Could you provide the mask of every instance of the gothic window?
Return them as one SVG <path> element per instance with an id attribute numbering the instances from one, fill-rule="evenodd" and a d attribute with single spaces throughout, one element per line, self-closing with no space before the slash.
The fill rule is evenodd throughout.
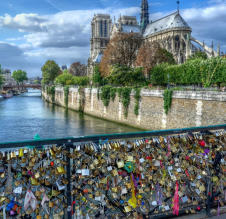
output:
<path id="1" fill-rule="evenodd" d="M 94 25 L 92 23 L 92 36 L 94 36 Z"/>
<path id="2" fill-rule="evenodd" d="M 180 48 L 180 39 L 178 35 L 175 37 L 175 50 L 179 50 Z"/>
<path id="3" fill-rule="evenodd" d="M 182 54 L 181 57 L 180 63 L 184 63 L 184 58 Z"/>
<path id="4" fill-rule="evenodd" d="M 183 50 L 186 50 L 186 45 L 184 41 L 183 42 Z"/>
<path id="5" fill-rule="evenodd" d="M 107 21 L 105 19 L 104 24 L 104 37 L 107 37 Z"/>
<path id="6" fill-rule="evenodd" d="M 100 24 L 100 37 L 104 36 L 103 35 L 103 21 L 101 19 Z"/>

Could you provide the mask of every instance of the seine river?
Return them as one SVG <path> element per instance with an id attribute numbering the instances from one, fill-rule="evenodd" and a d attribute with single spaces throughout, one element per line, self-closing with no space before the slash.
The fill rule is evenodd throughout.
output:
<path id="1" fill-rule="evenodd" d="M 64 108 L 52 105 L 42 100 L 40 91 L 36 90 L 29 90 L 29 92 L 19 96 L 4 100 L 0 100 L 0 142 L 28 140 L 32 140 L 37 133 L 42 139 L 49 138 L 56 138 L 97 134 L 117 133 L 128 132 L 134 132 L 139 130 L 103 120 L 80 114 L 70 110 L 65 110 Z"/>

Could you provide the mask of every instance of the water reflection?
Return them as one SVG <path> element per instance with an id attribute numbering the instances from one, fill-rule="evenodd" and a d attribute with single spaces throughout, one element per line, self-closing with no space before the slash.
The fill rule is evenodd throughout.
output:
<path id="1" fill-rule="evenodd" d="M 124 126 L 114 123 L 84 115 L 58 106 L 53 105 L 42 100 L 39 90 L 29 90 L 29 92 L 13 98 L 1 101 L 0 104 L 0 142 L 7 141 L 28 140 L 33 138 L 37 133 L 43 138 L 56 138 L 72 136 L 79 136 L 96 134 L 115 133 L 139 131 L 136 129 Z"/>

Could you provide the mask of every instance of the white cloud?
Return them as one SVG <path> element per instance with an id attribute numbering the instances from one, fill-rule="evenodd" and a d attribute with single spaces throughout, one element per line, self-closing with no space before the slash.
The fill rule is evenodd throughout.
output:
<path id="1" fill-rule="evenodd" d="M 89 43 L 91 28 L 90 22 L 94 14 L 100 13 L 109 14 L 113 16 L 119 17 L 120 14 L 131 15 L 136 15 L 140 12 L 138 7 L 132 7 L 130 8 L 115 9 L 109 8 L 105 9 L 83 10 L 64 11 L 51 15 L 46 15 L 42 16 L 37 14 L 19 14 L 13 17 L 7 14 L 3 16 L 0 16 L 0 27 L 10 28 L 24 33 L 24 37 L 12 38 L 8 38 L 7 41 L 14 42 L 23 40 L 25 41 L 16 47 L 16 48 L 23 52 L 19 55 L 27 59 L 31 63 L 35 61 L 36 65 L 39 63 L 39 68 L 34 71 L 39 72 L 42 65 L 47 59 L 53 59 L 57 61 L 59 65 L 65 64 L 69 65 L 74 61 L 81 61 L 85 63 L 89 56 Z M 1 59 L 2 64 L 8 66 L 9 63 L 5 64 Z"/>
<path id="2" fill-rule="evenodd" d="M 0 45 L 0 53 L 1 63 L 9 68 L 11 62 L 13 67 L 16 66 L 24 66 L 25 71 L 27 69 L 34 73 L 40 72 L 41 67 L 47 59 L 55 59 L 60 65 L 65 64 L 69 65 L 74 61 L 79 61 L 86 62 L 89 56 L 89 40 L 91 31 L 91 27 L 90 23 L 93 15 L 98 13 L 111 14 L 112 19 L 115 15 L 116 19 L 120 14 L 125 15 L 133 15 L 138 16 L 140 11 L 140 7 L 130 7 L 132 8 L 111 9 L 113 8 L 85 10 L 61 11 L 53 15 L 25 14 L 18 14 L 14 17 L 8 14 L 0 17 L 0 27 L 13 29 L 24 33 L 23 37 L 15 38 L 12 37 L 5 40 L 15 43 L 5 44 L 4 50 Z M 212 40 L 219 42 L 222 44 L 226 45 L 226 32 L 224 29 L 226 25 L 226 0 L 210 0 L 205 8 L 194 8 L 186 9 L 181 11 L 182 15 L 192 28 L 193 30 L 193 36 L 201 41 L 204 40 L 208 42 Z M 151 19 L 155 20 L 167 14 L 160 12 L 159 13 L 151 14 Z M 18 42 L 18 46 L 14 45 Z"/>
<path id="3" fill-rule="evenodd" d="M 193 32 L 191 34 L 200 40 L 205 40 L 205 41 L 210 44 L 212 40 L 213 41 L 215 42 L 215 45 L 219 43 L 221 44 L 225 52 L 226 48 L 226 33 L 225 29 L 226 25 L 226 1 L 217 1 L 221 3 L 213 6 L 209 6 L 205 8 L 195 8 L 187 9 L 182 11 L 182 15 L 184 18 L 192 28 Z"/>
<path id="4" fill-rule="evenodd" d="M 25 69 L 31 76 L 33 72 L 37 74 L 37 69 L 38 69 L 40 65 L 41 64 L 36 61 L 38 60 L 31 59 L 27 59 L 29 58 L 25 55 L 23 50 L 17 46 L 13 44 L 3 43 L 5 42 L 0 42 L 0 60 L 3 68 L 7 68 L 12 70 L 10 71 L 13 71 L 17 69 Z"/>

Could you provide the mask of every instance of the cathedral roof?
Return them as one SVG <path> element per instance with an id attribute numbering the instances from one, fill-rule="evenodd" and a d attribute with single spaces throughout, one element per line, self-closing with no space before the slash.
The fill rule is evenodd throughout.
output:
<path id="1" fill-rule="evenodd" d="M 159 32 L 169 30 L 167 29 L 182 28 L 186 28 L 191 29 L 184 19 L 183 19 L 178 11 L 167 16 L 153 22 L 149 23 L 144 33 L 144 37 L 154 34 Z"/>
<path id="2" fill-rule="evenodd" d="M 137 25 L 123 25 L 121 26 L 122 30 L 121 32 L 126 33 L 140 33 L 141 31 L 139 26 Z"/>

